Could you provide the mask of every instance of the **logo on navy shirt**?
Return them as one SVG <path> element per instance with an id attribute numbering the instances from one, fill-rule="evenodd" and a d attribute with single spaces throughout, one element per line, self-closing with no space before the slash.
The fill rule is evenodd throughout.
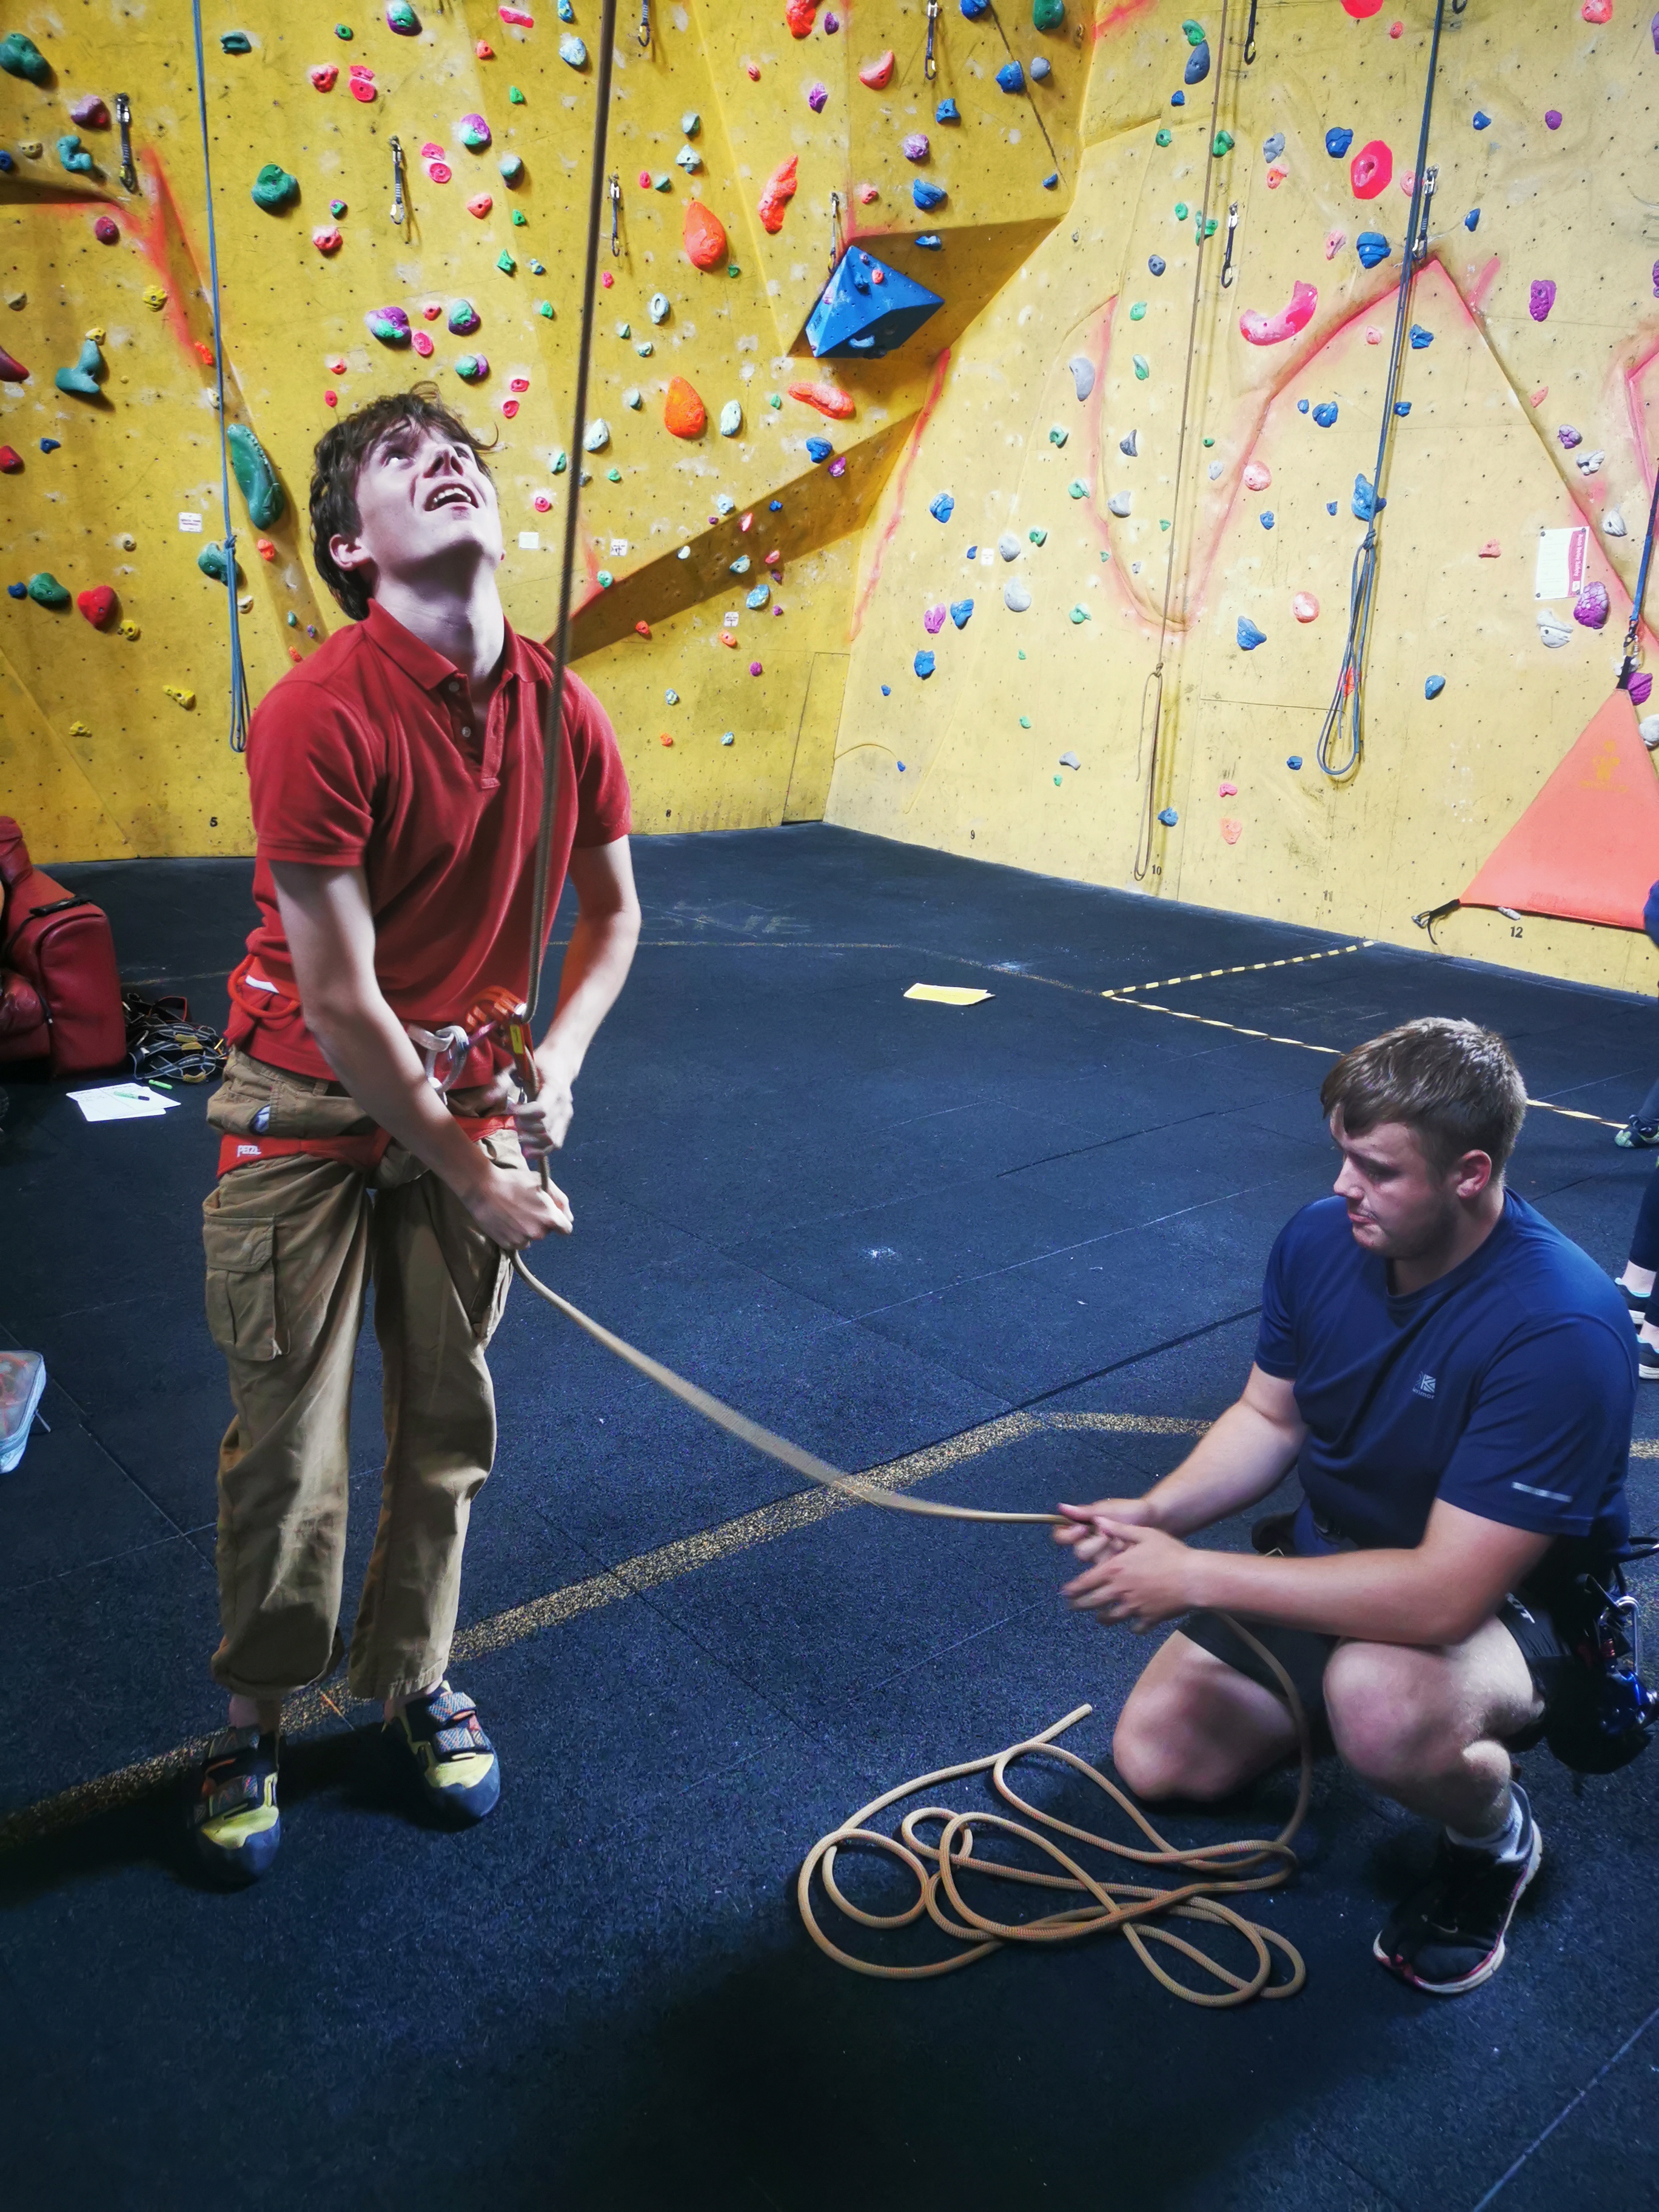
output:
<path id="1" fill-rule="evenodd" d="M 1432 1399 L 1436 1394 L 1437 1378 L 1432 1375 L 1425 1372 L 1420 1374 L 1413 1387 L 1413 1394 L 1425 1399 Z"/>

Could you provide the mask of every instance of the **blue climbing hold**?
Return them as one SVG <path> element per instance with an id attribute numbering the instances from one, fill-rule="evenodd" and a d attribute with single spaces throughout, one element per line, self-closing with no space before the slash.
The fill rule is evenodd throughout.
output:
<path id="1" fill-rule="evenodd" d="M 914 204 L 921 211 L 931 211 L 941 206 L 947 198 L 945 188 L 928 179 L 918 177 L 913 182 L 912 191 Z"/>
<path id="2" fill-rule="evenodd" d="M 890 686 L 884 684 L 880 687 L 883 697 L 890 696 Z"/>
<path id="3" fill-rule="evenodd" d="M 1328 400 L 1314 406 L 1311 410 L 1312 419 L 1320 428 L 1331 428 L 1338 418 L 1338 404 Z"/>
<path id="4" fill-rule="evenodd" d="M 974 611 L 974 601 L 969 598 L 951 603 L 949 611 L 954 625 L 959 629 L 965 627 Z"/>
<path id="5" fill-rule="evenodd" d="M 1492 118 L 1483 111 L 1477 110 L 1472 119 L 1474 128 L 1477 131 L 1483 131 L 1489 127 Z"/>
<path id="6" fill-rule="evenodd" d="M 1285 149 L 1285 138 L 1283 131 L 1273 131 L 1263 141 L 1261 151 L 1264 158 L 1270 163 L 1276 161 Z"/>
<path id="7" fill-rule="evenodd" d="M 1201 40 L 1191 49 L 1183 74 L 1184 82 L 1188 86 L 1194 86 L 1203 82 L 1208 76 L 1211 65 L 1210 50 L 1206 41 Z"/>
<path id="8" fill-rule="evenodd" d="M 15 169 L 15 164 L 12 156 L 9 152 L 0 149 L 0 173 L 9 173 Z"/>
<path id="9" fill-rule="evenodd" d="M 941 125 L 959 122 L 961 118 L 958 105 L 953 97 L 947 96 L 938 103 L 935 112 L 935 122 Z"/>
<path id="10" fill-rule="evenodd" d="M 1364 232 L 1356 240 L 1356 251 L 1363 266 L 1367 269 L 1374 268 L 1389 257 L 1391 248 L 1386 237 L 1376 232 Z"/>
<path id="11" fill-rule="evenodd" d="M 1261 511 L 1259 519 L 1261 526 L 1264 529 L 1270 530 L 1274 526 L 1275 515 L 1273 510 Z"/>
<path id="12" fill-rule="evenodd" d="M 1339 159 L 1346 155 L 1352 144 L 1354 134 L 1352 129 L 1341 125 L 1328 130 L 1325 137 L 1326 151 L 1334 159 Z"/>
<path id="13" fill-rule="evenodd" d="M 940 524 L 948 521 L 953 513 L 955 502 L 952 495 L 948 490 L 940 492 L 930 503 L 928 512 Z"/>
<path id="14" fill-rule="evenodd" d="M 783 504 L 781 499 L 775 498 L 769 502 L 769 511 L 772 513 L 781 513 Z"/>
<path id="15" fill-rule="evenodd" d="M 1018 60 L 1011 59 L 996 71 L 996 82 L 1006 94 L 1017 94 L 1024 88 L 1024 73 Z"/>
<path id="16" fill-rule="evenodd" d="M 1160 810 L 1157 817 L 1158 821 L 1165 827 L 1172 828 L 1176 825 L 1179 817 L 1176 811 L 1169 806 Z"/>
<path id="17" fill-rule="evenodd" d="M 1048 190 L 1057 189 L 1060 183 L 1059 172 L 1053 172 L 1042 180 L 1042 188 Z"/>
<path id="18" fill-rule="evenodd" d="M 944 304 L 942 298 L 899 270 L 884 264 L 860 246 L 843 254 L 830 276 L 807 321 L 805 335 L 814 357 L 881 358 L 903 343 Z"/>
<path id="19" fill-rule="evenodd" d="M 1338 511 L 1338 502 L 1334 501 L 1327 502 L 1327 511 L 1329 515 L 1335 516 Z"/>
<path id="20" fill-rule="evenodd" d="M 912 242 L 918 248 L 934 251 L 939 250 L 942 245 L 942 239 L 939 234 L 928 233 L 916 234 Z"/>
<path id="21" fill-rule="evenodd" d="M 1394 410 L 1396 416 L 1401 417 L 1408 416 L 1411 410 L 1412 403 L 1406 401 L 1396 401 Z"/>
<path id="22" fill-rule="evenodd" d="M 991 0 L 959 0 L 962 15 L 969 21 L 980 20 L 989 9 Z"/>
<path id="23" fill-rule="evenodd" d="M 1356 519 L 1370 521 L 1387 506 L 1386 498 L 1378 498 L 1373 486 L 1363 474 L 1356 475 L 1352 501 L 1352 510 Z"/>
<path id="24" fill-rule="evenodd" d="M 27 582 L 9 583 L 7 587 L 8 595 L 15 599 L 22 599 L 27 596 Z"/>
<path id="25" fill-rule="evenodd" d="M 1296 755 L 1287 757 L 1286 766 L 1292 770 L 1299 770 L 1303 765 L 1303 759 L 1301 756 Z"/>
<path id="26" fill-rule="evenodd" d="M 1466 228 L 1473 234 L 1478 227 L 1481 210 L 1477 207 L 1469 210 L 1464 219 Z"/>
<path id="27" fill-rule="evenodd" d="M 933 651 L 924 649 L 917 651 L 914 663 L 915 672 L 919 678 L 925 680 L 933 675 L 937 663 Z"/>
<path id="28" fill-rule="evenodd" d="M 806 447 L 810 459 L 815 463 L 821 463 L 830 458 L 834 449 L 830 439 L 814 435 L 806 439 Z"/>
<path id="29" fill-rule="evenodd" d="M 1161 276 L 1165 271 L 1167 264 L 1164 258 L 1158 254 L 1149 256 L 1148 269 L 1152 276 Z"/>
<path id="30" fill-rule="evenodd" d="M 50 453 L 60 449 L 61 441 L 52 438 L 44 437 L 40 441 L 40 450 L 44 453 Z"/>
<path id="31" fill-rule="evenodd" d="M 1425 698 L 1431 701 L 1439 696 L 1445 687 L 1445 678 L 1438 674 L 1432 674 L 1426 679 L 1425 686 Z"/>
<path id="32" fill-rule="evenodd" d="M 767 581 L 762 580 L 746 595 L 745 605 L 751 610 L 757 611 L 767 605 L 770 595 L 770 586 Z"/>
<path id="33" fill-rule="evenodd" d="M 1241 649 L 1247 652 L 1254 650 L 1266 641 L 1266 633 L 1248 617 L 1241 616 L 1237 623 L 1237 641 Z"/>
<path id="34" fill-rule="evenodd" d="M 977 558 L 979 550 L 976 544 L 968 547 L 964 558 L 971 563 Z"/>
<path id="35" fill-rule="evenodd" d="M 1297 411 L 1305 414 L 1309 413 L 1310 402 L 1304 397 L 1297 402 Z"/>
<path id="36" fill-rule="evenodd" d="M 1433 343 L 1435 334 L 1422 325 L 1413 325 L 1409 334 L 1411 346 L 1415 349 L 1422 349 Z"/>
<path id="37" fill-rule="evenodd" d="M 1171 105 L 1177 107 L 1185 106 L 1185 96 L 1183 92 L 1178 90 L 1171 94 Z"/>

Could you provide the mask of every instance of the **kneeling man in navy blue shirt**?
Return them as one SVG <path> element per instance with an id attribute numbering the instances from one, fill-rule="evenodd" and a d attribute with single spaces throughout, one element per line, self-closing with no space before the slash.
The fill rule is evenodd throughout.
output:
<path id="1" fill-rule="evenodd" d="M 1297 1741 L 1288 1707 L 1270 1671 L 1218 1614 L 1235 1613 L 1288 1671 L 1316 1730 L 1368 1784 L 1444 1828 L 1432 1874 L 1389 1917 L 1373 1946 L 1381 1963 L 1415 1987 L 1452 1995 L 1476 1986 L 1501 1965 L 1511 1914 L 1541 1861 L 1540 1834 L 1511 1767 L 1510 1749 L 1536 1740 L 1570 1667 L 1574 1577 L 1607 1571 L 1629 1537 L 1624 1487 L 1638 1379 L 1633 1336 L 1620 1293 L 1586 1255 L 1503 1183 L 1527 1103 L 1520 1076 L 1502 1039 L 1467 1023 L 1436 1018 L 1409 1023 L 1352 1050 L 1330 1072 L 1320 1096 L 1343 1162 L 1332 1196 L 1304 1207 L 1279 1236 L 1267 1269 L 1255 1358 L 1245 1389 L 1180 1465 L 1144 1497 L 1064 1508 L 1074 1524 L 1056 1532 L 1085 1565 L 1065 1591 L 1072 1604 L 1145 1628 L 1185 1615 L 1140 1676 L 1121 1715 L 1112 1747 L 1118 1771 L 1143 1797 L 1223 1797 L 1282 1760 Z M 1266 1497 L 1295 1463 L 1304 1493 L 1295 1515 L 1256 1532 L 1267 1557 L 1193 1548 L 1182 1540 Z"/>

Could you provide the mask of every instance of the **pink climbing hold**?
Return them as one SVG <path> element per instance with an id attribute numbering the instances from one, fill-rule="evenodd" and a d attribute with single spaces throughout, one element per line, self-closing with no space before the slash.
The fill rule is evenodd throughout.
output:
<path id="1" fill-rule="evenodd" d="M 523 9 L 502 4 L 498 9 L 501 20 L 507 25 L 519 27 L 532 28 L 535 27 L 535 19 L 532 15 Z"/>
<path id="2" fill-rule="evenodd" d="M 1541 324 L 1547 319 L 1557 297 L 1557 286 L 1554 280 L 1533 280 L 1529 289 L 1529 313 L 1534 320 Z"/>
<path id="3" fill-rule="evenodd" d="M 490 214 L 493 204 L 492 196 L 486 192 L 480 192 L 471 197 L 466 203 L 467 211 L 475 217 L 481 219 Z"/>
<path id="4" fill-rule="evenodd" d="M 1483 559 L 1494 559 L 1501 557 L 1501 545 L 1498 540 L 1492 538 L 1485 542 L 1480 549 L 1478 557 Z"/>
<path id="5" fill-rule="evenodd" d="M 1299 280 L 1294 282 L 1291 302 L 1271 317 L 1249 308 L 1241 313 L 1239 325 L 1242 335 L 1251 345 L 1264 346 L 1282 343 L 1303 331 L 1312 319 L 1317 306 L 1318 294 L 1315 287 Z"/>
<path id="6" fill-rule="evenodd" d="M 1365 342 L 1370 345 L 1377 345 L 1382 342 L 1382 331 L 1376 325 L 1368 325 L 1364 332 Z"/>
<path id="7" fill-rule="evenodd" d="M 447 163 L 441 160 L 433 160 L 427 164 L 427 173 L 429 181 L 437 185 L 444 185 L 452 180 L 453 171 Z"/>
<path id="8" fill-rule="evenodd" d="M 337 79 L 338 72 L 337 65 L 331 62 L 310 67 L 307 74 L 314 90 L 325 93 L 331 90 Z"/>
<path id="9" fill-rule="evenodd" d="M 858 70 L 860 82 L 870 89 L 884 89 L 890 83 L 894 72 L 896 58 L 893 50 L 888 49 L 877 60 L 863 64 Z"/>
<path id="10" fill-rule="evenodd" d="M 337 392 L 331 388 L 324 390 L 323 398 L 325 405 L 331 409 L 337 408 L 338 396 Z"/>
<path id="11" fill-rule="evenodd" d="M 520 411 L 520 403 L 517 399 L 508 398 L 501 401 L 501 411 L 504 417 L 509 420 L 515 418 Z"/>
<path id="12" fill-rule="evenodd" d="M 1291 611 L 1294 617 L 1298 623 L 1307 624 L 1316 619 L 1320 612 L 1320 603 L 1316 595 L 1305 591 L 1293 595 Z"/>
<path id="13" fill-rule="evenodd" d="M 1391 39 L 1397 40 L 1403 34 L 1403 25 L 1401 21 L 1397 21 L 1389 25 L 1389 34 Z"/>
<path id="14" fill-rule="evenodd" d="M 118 242 L 121 235 L 119 226 L 113 217 L 107 215 L 99 216 L 94 225 L 94 235 L 100 242 L 109 246 Z"/>
<path id="15" fill-rule="evenodd" d="M 510 380 L 509 390 L 514 393 L 521 394 L 528 391 L 530 387 L 529 378 L 522 376 L 516 376 Z"/>
<path id="16" fill-rule="evenodd" d="M 332 356 L 325 358 L 325 367 L 331 374 L 343 375 L 347 372 L 347 362 L 343 356 Z"/>
<path id="17" fill-rule="evenodd" d="M 1230 846 L 1237 843 L 1242 834 L 1243 823 L 1235 817 L 1222 817 L 1218 825 L 1223 838 Z"/>
<path id="18" fill-rule="evenodd" d="M 797 188 L 798 156 L 792 155 L 775 171 L 763 187 L 757 206 L 757 211 L 763 228 L 770 234 L 776 234 L 782 228 L 788 202 L 794 197 Z"/>
<path id="19" fill-rule="evenodd" d="M 1224 780 L 1218 786 L 1218 797 L 1224 799 L 1237 795 L 1237 786 L 1230 780 Z"/>
<path id="20" fill-rule="evenodd" d="M 1352 19 L 1358 21 L 1367 20 L 1380 12 L 1383 0 L 1341 0 L 1346 13 Z"/>
<path id="21" fill-rule="evenodd" d="M 539 513 L 545 513 L 550 511 L 551 501 L 548 495 L 543 493 L 537 493 L 532 502 L 535 510 Z"/>
<path id="22" fill-rule="evenodd" d="M 925 629 L 928 635 L 937 635 L 943 626 L 947 611 L 944 604 L 929 607 L 925 612 L 923 618 Z"/>
<path id="23" fill-rule="evenodd" d="M 1258 461 L 1250 461 L 1243 471 L 1243 480 L 1246 488 L 1254 492 L 1258 492 L 1267 489 L 1272 481 L 1272 473 L 1267 465 Z"/>
<path id="24" fill-rule="evenodd" d="M 1267 171 L 1267 182 L 1268 189 L 1276 190 L 1288 178 L 1289 171 L 1281 165 L 1274 164 Z"/>
<path id="25" fill-rule="evenodd" d="M 652 190 L 653 183 L 651 172 L 647 168 L 638 173 L 637 183 L 641 190 Z"/>
<path id="26" fill-rule="evenodd" d="M 759 660 L 754 660 L 749 665 L 749 672 L 752 677 L 759 677 L 763 672 L 763 665 Z"/>
<path id="27" fill-rule="evenodd" d="M 105 129 L 110 125 L 110 114 L 104 100 L 97 94 L 85 94 L 74 101 L 69 109 L 70 119 L 82 128 Z"/>
<path id="28" fill-rule="evenodd" d="M 1324 245 L 1325 258 L 1330 262 L 1346 243 L 1346 234 L 1339 228 L 1331 230 L 1327 235 Z"/>
<path id="29" fill-rule="evenodd" d="M 858 187 L 857 197 L 862 204 L 872 204 L 878 197 L 878 188 L 872 183 L 864 183 Z"/>
<path id="30" fill-rule="evenodd" d="M 1599 631 L 1607 621 L 1610 610 L 1609 596 L 1606 586 L 1600 582 L 1593 581 L 1585 585 L 1573 609 L 1574 620 L 1584 627 Z"/>
<path id="31" fill-rule="evenodd" d="M 1391 150 L 1385 141 L 1375 140 L 1364 146 L 1352 158 L 1350 167 L 1351 186 L 1355 197 L 1363 200 L 1373 200 L 1385 190 L 1393 175 L 1393 159 Z"/>
<path id="32" fill-rule="evenodd" d="M 1584 0 L 1580 13 L 1583 21 L 1595 25 L 1602 25 L 1611 21 L 1613 12 L 1613 0 Z"/>
<path id="33" fill-rule="evenodd" d="M 312 239 L 314 246 L 323 254 L 329 255 L 337 251 L 343 241 L 343 234 L 339 229 L 332 226 L 324 226 L 313 230 Z"/>
<path id="34" fill-rule="evenodd" d="M 426 331 L 414 331 L 411 336 L 411 346 L 416 354 L 422 358 L 430 358 L 434 351 L 434 341 Z"/>
<path id="35" fill-rule="evenodd" d="M 372 103 L 378 95 L 373 70 L 361 65 L 353 65 L 350 71 L 349 88 L 353 97 L 363 104 Z"/>
<path id="36" fill-rule="evenodd" d="M 1403 173 L 1395 180 L 1403 194 L 1409 199 L 1416 190 L 1417 178 L 1415 170 Z"/>

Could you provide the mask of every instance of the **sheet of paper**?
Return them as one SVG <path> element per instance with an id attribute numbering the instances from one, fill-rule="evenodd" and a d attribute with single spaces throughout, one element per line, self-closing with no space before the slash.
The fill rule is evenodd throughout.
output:
<path id="1" fill-rule="evenodd" d="M 1586 571 L 1589 531 L 1585 525 L 1565 528 L 1540 530 L 1535 569 L 1534 596 L 1537 600 L 1550 600 L 1578 596 L 1583 588 Z"/>
<path id="2" fill-rule="evenodd" d="M 136 1081 L 69 1092 L 69 1096 L 76 1102 L 88 1122 L 100 1122 L 161 1117 L 170 1109 L 181 1103 Z"/>
<path id="3" fill-rule="evenodd" d="M 958 1007 L 974 1006 L 989 999 L 994 994 L 985 989 L 933 985 L 918 982 L 910 987 L 903 995 L 908 999 Z"/>

